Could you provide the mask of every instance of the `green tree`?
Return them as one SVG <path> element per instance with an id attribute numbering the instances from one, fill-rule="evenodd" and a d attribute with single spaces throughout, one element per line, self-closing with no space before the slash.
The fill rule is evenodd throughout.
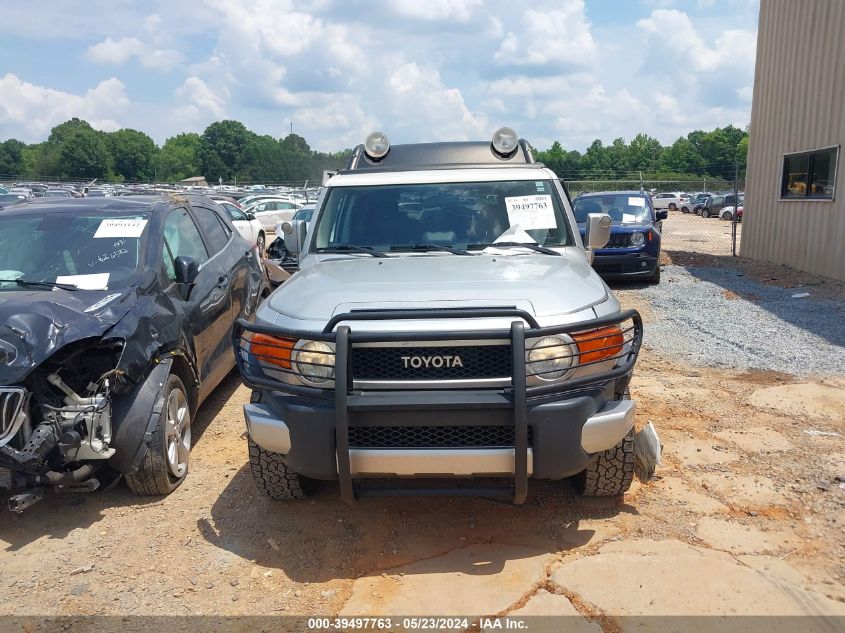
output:
<path id="1" fill-rule="evenodd" d="M 264 182 L 278 182 L 286 179 L 286 175 L 283 171 L 284 163 L 284 151 L 279 141 L 270 136 L 255 136 L 247 142 L 241 157 L 238 169 L 239 179 L 243 181 Z"/>
<path id="2" fill-rule="evenodd" d="M 672 172 L 689 173 L 700 173 L 704 165 L 704 161 L 695 146 L 689 139 L 681 137 L 663 151 L 661 158 L 661 168 Z"/>
<path id="3" fill-rule="evenodd" d="M 106 179 L 111 176 L 111 157 L 107 143 L 103 138 L 101 134 L 91 129 L 80 128 L 69 131 L 63 135 L 59 152 L 59 175 L 72 178 L 90 179 L 95 178 Z"/>
<path id="4" fill-rule="evenodd" d="M 167 139 L 158 154 L 157 159 L 157 180 L 168 182 L 173 182 L 201 174 L 199 155 L 202 143 L 200 135 L 193 133 L 183 133 Z"/>
<path id="5" fill-rule="evenodd" d="M 255 135 L 240 122 L 232 120 L 223 120 L 211 124 L 206 128 L 201 137 L 201 145 L 199 155 L 201 170 L 207 179 L 215 181 L 221 177 L 227 181 L 232 180 L 241 161 L 242 155 L 247 144 Z"/>
<path id="6" fill-rule="evenodd" d="M 108 135 L 109 143 L 113 160 L 114 172 L 128 181 L 136 182 L 150 180 L 153 176 L 157 154 L 159 150 L 152 138 L 142 132 L 131 129 L 122 129 Z"/>
<path id="7" fill-rule="evenodd" d="M 23 160 L 23 153 L 27 144 L 15 139 L 10 139 L 0 143 L 0 174 L 11 175 L 18 175 L 24 173 Z"/>
<path id="8" fill-rule="evenodd" d="M 53 127 L 47 141 L 53 143 L 62 143 L 67 135 L 72 132 L 81 130 L 88 131 L 93 131 L 93 129 L 87 121 L 74 117 L 71 119 Z"/>
<path id="9" fill-rule="evenodd" d="M 663 151 L 661 143 L 655 138 L 645 134 L 641 133 L 636 135 L 629 145 L 629 152 L 630 168 L 633 170 L 654 171 L 659 167 L 661 155 Z"/>

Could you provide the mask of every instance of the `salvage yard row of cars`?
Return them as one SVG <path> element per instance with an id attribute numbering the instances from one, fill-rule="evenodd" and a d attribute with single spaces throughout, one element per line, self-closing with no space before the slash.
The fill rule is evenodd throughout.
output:
<path id="1" fill-rule="evenodd" d="M 529 478 L 571 479 L 586 495 L 621 495 L 629 488 L 634 473 L 647 480 L 659 459 L 659 441 L 651 424 L 634 436 L 635 403 L 627 391 L 642 339 L 642 322 L 637 311 L 625 311 L 596 271 L 659 280 L 660 232 L 667 212 L 655 210 L 648 195 L 636 191 L 596 193 L 580 197 L 573 203 L 554 173 L 535 161 L 529 144 L 505 127 L 489 141 L 391 146 L 385 135 L 376 132 L 354 150 L 346 169 L 331 177 L 315 205 L 278 224 L 279 237 L 297 272 L 271 294 L 255 221 L 259 209 L 191 193 L 32 200 L 0 210 L 0 490 L 8 491 L 10 509 L 20 512 L 50 491 L 92 492 L 121 478 L 139 495 L 165 495 L 179 487 L 190 468 L 191 422 L 198 407 L 235 364 L 253 396 L 244 409 L 250 467 L 257 487 L 276 499 L 309 497 L 323 481 L 337 481 L 344 500 L 367 494 L 443 494 L 443 479 L 449 491 L 525 500 Z M 425 480 L 410 488 L 402 484 L 408 478 Z M 247 238 L 235 222 L 250 224 Z"/>
<path id="2" fill-rule="evenodd" d="M 701 192 L 693 194 L 678 192 L 664 192 L 651 195 L 652 203 L 655 209 L 674 211 L 679 210 L 683 213 L 692 213 L 704 218 L 717 217 L 723 220 L 733 221 L 735 213 L 737 221 L 741 221 L 743 213 L 744 193 L 739 191 L 739 206 L 736 205 L 736 194 L 731 192 L 721 193 L 711 193 Z"/>

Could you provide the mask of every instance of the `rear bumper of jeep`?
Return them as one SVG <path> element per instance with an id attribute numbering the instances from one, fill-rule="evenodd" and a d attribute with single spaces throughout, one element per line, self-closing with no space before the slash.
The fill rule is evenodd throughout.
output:
<path id="1" fill-rule="evenodd" d="M 513 501 L 520 504 L 526 498 L 528 478 L 561 479 L 582 471 L 598 453 L 617 445 L 634 426 L 635 403 L 624 398 L 642 340 L 641 319 L 633 310 L 616 317 L 542 329 L 522 314 L 514 315 L 528 322 L 513 321 L 511 331 L 437 332 L 437 336 L 446 340 L 500 338 L 512 349 L 510 384 L 493 388 L 460 389 L 374 390 L 356 388 L 349 354 L 356 344 L 382 340 L 425 340 L 431 333 L 354 333 L 339 321 L 378 317 L 403 318 L 400 314 L 342 315 L 327 324 L 325 332 L 319 334 L 290 331 L 239 321 L 234 333 L 239 369 L 245 382 L 259 397 L 244 408 L 250 438 L 267 450 L 285 455 L 286 466 L 312 479 L 339 480 L 343 498 L 353 500 L 357 481 L 372 477 L 507 477 L 513 480 Z M 626 339 L 616 356 L 574 379 L 552 384 L 527 384 L 526 355 L 526 339 L 593 330 L 618 324 Z M 262 370 L 261 360 L 250 349 L 248 337 L 255 332 L 276 337 L 330 341 L 334 345 L 335 369 L 333 388 L 320 390 L 292 384 Z M 591 364 L 586 358 L 579 358 L 581 369 Z M 451 311 L 444 319 L 457 316 Z"/>

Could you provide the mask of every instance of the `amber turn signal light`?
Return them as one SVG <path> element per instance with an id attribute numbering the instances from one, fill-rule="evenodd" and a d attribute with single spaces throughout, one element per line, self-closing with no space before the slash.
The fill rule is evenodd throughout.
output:
<path id="1" fill-rule="evenodd" d="M 614 357 L 622 353 L 624 338 L 621 330 L 616 324 L 594 330 L 572 334 L 572 337 L 577 345 L 580 356 L 580 365 Z"/>
<path id="2" fill-rule="evenodd" d="M 250 352 L 254 355 L 262 362 L 278 366 L 284 369 L 291 370 L 291 353 L 297 340 L 276 337 L 258 333 L 255 333 L 250 341 Z"/>

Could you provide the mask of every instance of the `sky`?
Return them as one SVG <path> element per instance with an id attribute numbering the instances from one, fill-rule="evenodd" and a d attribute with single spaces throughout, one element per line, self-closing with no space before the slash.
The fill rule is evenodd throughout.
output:
<path id="1" fill-rule="evenodd" d="M 693 130 L 749 124 L 759 0 L 344 0 L 39 0 L 35 3 L 0 2 L 0 137 L 32 142 L 45 140 L 54 125 L 77 115 L 105 132 L 128 127 L 146 132 L 158 143 L 182 131 L 201 131 L 214 120 L 238 119 L 255 132 L 281 138 L 292 131 L 303 136 L 314 149 L 331 152 L 355 146 L 372 130 L 383 130 L 393 143 L 490 138 L 494 129 L 507 124 L 541 150 L 558 140 L 567 149 L 584 150 L 596 137 L 606 143 L 644 132 L 667 144 Z"/>

